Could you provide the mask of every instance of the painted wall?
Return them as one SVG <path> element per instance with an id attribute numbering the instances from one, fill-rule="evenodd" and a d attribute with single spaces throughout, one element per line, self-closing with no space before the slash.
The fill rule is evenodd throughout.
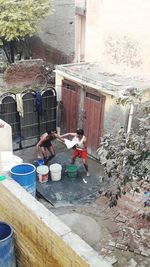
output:
<path id="1" fill-rule="evenodd" d="M 100 61 L 106 71 L 142 76 L 146 76 L 150 74 L 150 17 L 149 13 L 150 9 L 150 1 L 148 0 L 87 0 L 86 32 L 86 48 L 85 55 L 86 61 Z"/>
<path id="2" fill-rule="evenodd" d="M 31 45 L 32 52 L 34 57 L 40 57 L 49 61 L 55 64 L 59 64 L 72 62 L 74 57 L 75 47 L 75 5 L 74 0 L 56 0 L 52 3 L 54 3 L 54 12 L 41 22 L 40 24 L 38 33 L 36 37 L 32 38 Z"/>

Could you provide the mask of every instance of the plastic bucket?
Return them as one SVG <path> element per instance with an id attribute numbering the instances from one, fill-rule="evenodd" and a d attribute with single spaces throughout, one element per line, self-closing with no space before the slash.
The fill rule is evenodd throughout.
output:
<path id="1" fill-rule="evenodd" d="M 0 266 L 3 267 L 7 266 L 8 267 L 16 267 L 16 260 L 14 248 L 14 244 L 13 231 L 12 227 L 8 224 L 4 222 L 0 221 Z"/>
<path id="2" fill-rule="evenodd" d="M 49 170 L 48 166 L 44 165 L 39 166 L 37 167 L 37 171 L 39 179 L 40 182 L 43 183 L 47 182 L 48 180 L 48 176 Z"/>
<path id="3" fill-rule="evenodd" d="M 4 175 L 0 175 L 0 181 L 2 181 L 6 179 L 6 176 Z"/>
<path id="4" fill-rule="evenodd" d="M 77 166 L 75 165 L 71 165 L 67 166 L 67 169 L 68 177 L 73 179 L 77 177 Z"/>
<path id="5" fill-rule="evenodd" d="M 38 159 L 37 162 L 39 166 L 44 165 L 44 160 L 42 159 Z"/>
<path id="6" fill-rule="evenodd" d="M 55 164 L 50 165 L 51 179 L 53 181 L 59 181 L 61 179 L 61 175 L 62 167 L 60 164 L 55 163 Z"/>
<path id="7" fill-rule="evenodd" d="M 14 166 L 10 171 L 11 177 L 25 189 L 33 196 L 35 197 L 36 189 L 36 170 L 34 165 L 26 163 L 25 163 Z"/>

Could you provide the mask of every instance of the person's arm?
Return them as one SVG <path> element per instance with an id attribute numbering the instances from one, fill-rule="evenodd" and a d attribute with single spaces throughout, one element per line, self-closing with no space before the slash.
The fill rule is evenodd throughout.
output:
<path id="1" fill-rule="evenodd" d="M 76 135 L 76 133 L 67 133 L 60 136 L 62 138 L 69 136 L 75 137 Z"/>
<path id="2" fill-rule="evenodd" d="M 64 140 L 60 135 L 56 134 L 54 134 L 55 138 L 63 142 L 64 142 Z"/>
<path id="3" fill-rule="evenodd" d="M 40 144 L 42 143 L 41 140 L 37 143 L 36 150 L 36 152 L 37 158 L 41 158 L 40 153 Z"/>

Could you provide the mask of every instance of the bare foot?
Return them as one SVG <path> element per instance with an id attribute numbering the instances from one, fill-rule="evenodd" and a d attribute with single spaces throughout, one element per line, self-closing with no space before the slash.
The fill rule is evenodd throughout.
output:
<path id="1" fill-rule="evenodd" d="M 90 175 L 90 173 L 88 171 L 86 175 L 88 178 Z"/>

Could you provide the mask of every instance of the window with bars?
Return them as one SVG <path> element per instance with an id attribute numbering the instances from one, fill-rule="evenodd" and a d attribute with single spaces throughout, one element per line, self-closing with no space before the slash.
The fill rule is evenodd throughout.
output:
<path id="1" fill-rule="evenodd" d="M 68 83 L 64 82 L 63 85 L 64 88 L 72 91 L 76 91 L 76 88 L 72 85 Z"/>
<path id="2" fill-rule="evenodd" d="M 88 92 L 86 92 L 86 97 L 94 100 L 100 102 L 101 98 L 100 96 L 95 95 Z"/>

